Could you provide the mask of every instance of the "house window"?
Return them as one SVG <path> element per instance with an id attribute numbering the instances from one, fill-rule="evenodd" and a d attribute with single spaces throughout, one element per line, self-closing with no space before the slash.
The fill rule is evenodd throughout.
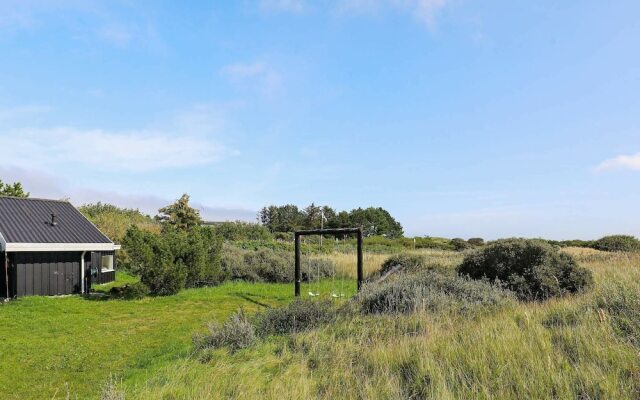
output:
<path id="1" fill-rule="evenodd" d="M 114 269 L 114 256 L 112 255 L 103 255 L 101 258 L 101 270 L 102 272 L 106 272 L 113 271 Z"/>

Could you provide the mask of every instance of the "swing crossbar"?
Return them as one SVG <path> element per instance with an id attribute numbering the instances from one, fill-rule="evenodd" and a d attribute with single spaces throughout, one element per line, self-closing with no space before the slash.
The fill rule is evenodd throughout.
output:
<path id="1" fill-rule="evenodd" d="M 358 228 L 337 228 L 333 229 L 326 229 L 304 230 L 294 232 L 295 246 L 295 296 L 300 296 L 301 282 L 301 248 L 300 239 L 302 236 L 323 235 L 350 235 L 355 234 L 357 237 L 357 290 L 360 291 L 364 279 L 363 260 L 363 236 L 362 229 Z"/>

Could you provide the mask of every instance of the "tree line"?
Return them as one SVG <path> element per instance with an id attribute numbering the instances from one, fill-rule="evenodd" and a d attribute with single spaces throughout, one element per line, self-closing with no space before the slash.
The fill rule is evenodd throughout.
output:
<path id="1" fill-rule="evenodd" d="M 397 238 L 403 235 L 402 225 L 392 217 L 388 211 L 380 207 L 359 208 L 348 211 L 337 211 L 328 205 L 318 206 L 313 203 L 303 209 L 291 204 L 279 206 L 273 205 L 262 208 L 258 215 L 260 223 L 274 233 L 279 232 L 286 233 L 304 229 L 316 229 L 321 227 L 330 228 L 361 228 L 365 237 L 376 236 L 384 236 L 390 238 Z"/>

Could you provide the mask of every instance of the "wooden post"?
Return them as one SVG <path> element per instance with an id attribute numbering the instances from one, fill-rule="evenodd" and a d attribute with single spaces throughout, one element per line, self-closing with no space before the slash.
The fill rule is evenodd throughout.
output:
<path id="1" fill-rule="evenodd" d="M 295 260 L 295 274 L 294 278 L 295 288 L 295 296 L 300 296 L 301 274 L 301 252 L 300 236 L 311 235 L 340 235 L 357 234 L 357 289 L 360 290 L 363 284 L 364 278 L 363 253 L 363 233 L 361 228 L 338 228 L 336 229 L 319 229 L 298 231 L 294 232 Z"/>
<path id="2" fill-rule="evenodd" d="M 362 286 L 364 276 L 363 265 L 363 237 L 362 230 L 358 228 L 357 237 L 357 290 L 360 291 Z"/>
<path id="3" fill-rule="evenodd" d="M 294 234 L 295 250 L 295 274 L 294 278 L 295 282 L 295 296 L 298 297 L 300 296 L 301 277 L 300 252 L 300 236 L 297 232 Z"/>

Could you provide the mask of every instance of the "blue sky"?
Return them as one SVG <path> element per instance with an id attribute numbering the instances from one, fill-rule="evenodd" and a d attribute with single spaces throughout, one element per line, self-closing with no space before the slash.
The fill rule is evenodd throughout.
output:
<path id="1" fill-rule="evenodd" d="M 257 210 L 266 204 L 329 204 L 339 209 L 382 205 L 400 220 L 407 234 L 494 238 L 512 236 L 562 238 L 593 238 L 610 233 L 640 234 L 640 40 L 640 3 L 633 1 L 551 1 L 529 2 L 449 0 L 271 0 L 176 2 L 160 1 L 2 0 L 0 10 L 0 176 L 3 181 L 21 180 L 36 197 L 68 197 L 76 204 L 100 200 L 151 212 L 187 191 L 207 219 L 253 219 Z"/>

